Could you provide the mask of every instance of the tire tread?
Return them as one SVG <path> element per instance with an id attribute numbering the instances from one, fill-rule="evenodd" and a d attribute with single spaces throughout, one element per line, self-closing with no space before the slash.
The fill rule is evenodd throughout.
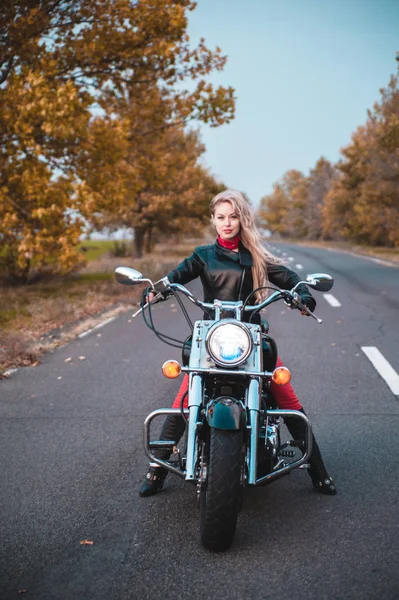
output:
<path id="1" fill-rule="evenodd" d="M 210 438 L 207 487 L 201 494 L 201 541 L 207 548 L 218 551 L 226 550 L 231 544 L 234 538 L 241 498 L 242 431 L 219 430 L 211 428 Z"/>

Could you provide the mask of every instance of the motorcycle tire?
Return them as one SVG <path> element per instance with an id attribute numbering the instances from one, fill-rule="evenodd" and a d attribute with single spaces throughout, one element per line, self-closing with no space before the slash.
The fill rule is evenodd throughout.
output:
<path id="1" fill-rule="evenodd" d="M 234 538 L 242 495 L 242 484 L 241 479 L 243 455 L 243 434 L 241 430 L 223 430 L 211 428 L 207 455 L 208 469 L 207 479 L 200 496 L 200 535 L 202 544 L 209 549 L 215 551 L 224 551 L 230 547 Z"/>

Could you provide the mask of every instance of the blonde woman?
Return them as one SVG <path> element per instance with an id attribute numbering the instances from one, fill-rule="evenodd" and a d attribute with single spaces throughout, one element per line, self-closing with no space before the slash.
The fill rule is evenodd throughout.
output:
<path id="1" fill-rule="evenodd" d="M 282 289 L 291 289 L 300 281 L 300 277 L 269 252 L 262 243 L 260 234 L 255 224 L 253 211 L 240 192 L 233 190 L 225 190 L 214 197 L 210 204 L 211 219 L 217 234 L 217 240 L 212 244 L 195 248 L 191 256 L 182 261 L 179 266 L 168 274 L 169 281 L 176 283 L 185 284 L 200 276 L 204 293 L 204 301 L 212 303 L 215 298 L 224 301 L 244 301 L 254 291 L 255 301 L 261 301 L 268 290 L 258 290 L 269 283 Z M 336 487 L 326 471 L 318 445 L 313 437 L 313 449 L 308 471 L 315 489 L 323 494 L 336 495 Z M 150 463 L 148 472 L 140 490 L 140 495 L 146 497 L 161 491 L 168 471 L 155 463 Z M 271 391 L 280 409 L 304 411 L 291 385 L 279 386 L 272 383 Z M 178 441 L 184 433 L 185 425 L 182 416 L 167 416 L 162 429 L 161 439 Z M 295 440 L 305 440 L 305 427 L 299 419 L 290 417 L 285 419 L 286 425 Z M 312 312 L 317 304 L 305 285 L 296 288 L 303 302 Z M 188 386 L 188 376 L 186 375 L 172 407 L 178 408 Z M 169 450 L 158 450 L 158 457 L 167 461 L 170 454 Z M 264 361 L 267 365 L 268 356 L 264 354 Z M 283 364 L 279 358 L 277 364 Z M 259 312 L 256 317 L 260 320 Z M 275 365 L 267 366 L 272 369 Z"/>

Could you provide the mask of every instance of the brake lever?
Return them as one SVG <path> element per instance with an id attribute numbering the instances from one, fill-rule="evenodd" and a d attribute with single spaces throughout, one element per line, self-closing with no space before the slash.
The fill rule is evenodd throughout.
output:
<path id="1" fill-rule="evenodd" d="M 298 307 L 300 310 L 306 312 L 307 315 L 310 316 L 316 320 L 320 324 L 323 322 L 322 319 L 318 318 L 312 311 L 310 311 L 308 307 L 300 303 L 300 304 Z"/>
<path id="2" fill-rule="evenodd" d="M 300 296 L 297 292 L 293 292 L 292 297 L 292 301 L 290 302 L 286 301 L 288 300 L 283 301 L 291 308 L 296 308 L 302 312 L 306 312 L 306 315 L 310 316 L 316 320 L 320 324 L 323 322 L 322 319 L 318 318 L 309 308 L 300 301 Z"/>

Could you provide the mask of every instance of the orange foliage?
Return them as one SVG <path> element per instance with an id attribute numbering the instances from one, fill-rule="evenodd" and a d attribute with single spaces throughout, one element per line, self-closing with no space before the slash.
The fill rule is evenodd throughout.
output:
<path id="1" fill-rule="evenodd" d="M 1 40 L 0 48 L 0 261 L 11 280 L 26 281 L 36 271 L 45 269 L 66 272 L 79 264 L 76 242 L 82 229 L 81 215 L 104 224 L 105 215 L 113 221 L 132 213 L 131 200 L 151 190 L 157 196 L 160 180 L 164 190 L 170 189 L 168 175 L 176 180 L 177 164 L 183 156 L 178 143 L 156 133 L 177 126 L 175 137 L 184 138 L 182 127 L 194 118 L 215 127 L 228 122 L 234 117 L 234 92 L 232 88 L 215 87 L 206 81 L 211 71 L 223 69 L 226 61 L 220 50 L 210 51 L 202 39 L 197 48 L 191 48 L 187 34 L 187 14 L 195 8 L 195 3 L 187 0 L 66 0 L 62 2 L 22 0 L 18 2 L 5 2 L 0 11 Z M 140 226 L 141 217 L 136 210 L 133 225 Z M 193 82 L 190 92 L 183 87 L 187 78 Z M 142 141 L 146 136 L 156 151 Z M 167 157 L 175 152 L 180 159 Z M 186 147 L 192 144 L 188 135 Z"/>

